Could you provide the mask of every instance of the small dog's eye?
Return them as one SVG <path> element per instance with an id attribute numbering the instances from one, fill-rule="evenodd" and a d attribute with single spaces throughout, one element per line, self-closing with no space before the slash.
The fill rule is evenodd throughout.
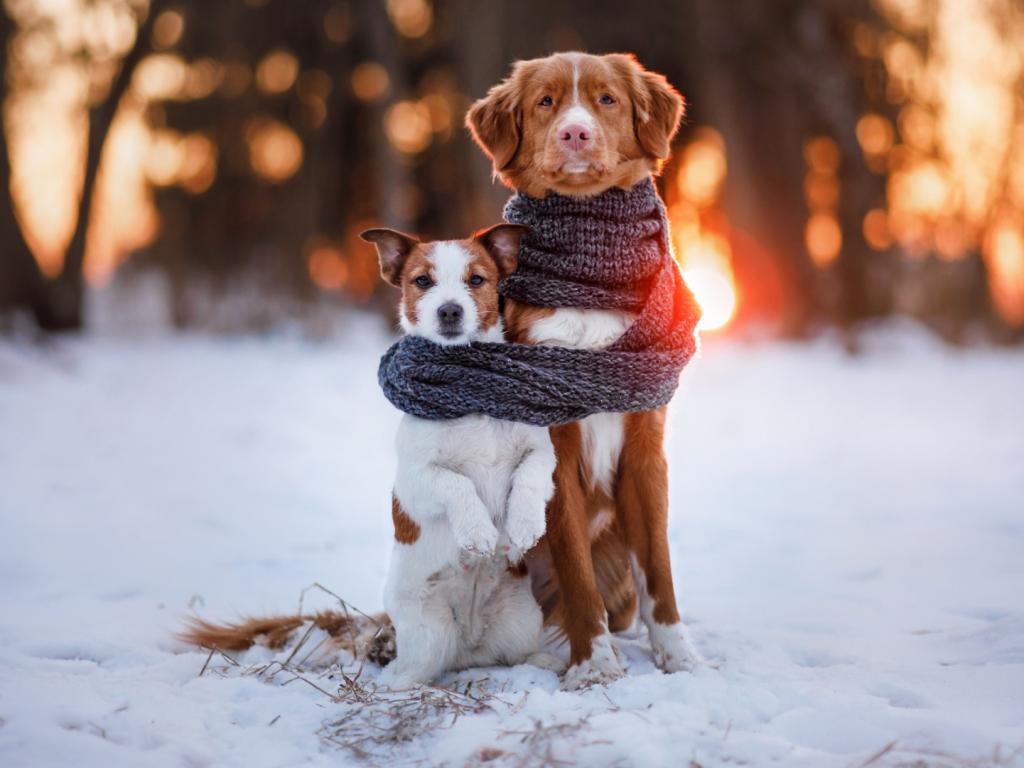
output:
<path id="1" fill-rule="evenodd" d="M 422 289 L 426 289 L 430 288 L 433 284 L 430 278 L 426 275 L 420 275 L 413 281 L 418 287 Z"/>
<path id="2" fill-rule="evenodd" d="M 615 99 L 608 93 L 603 93 L 599 98 L 599 103 L 603 105 L 611 105 L 616 103 Z"/>
<path id="3" fill-rule="evenodd" d="M 469 284 L 474 287 L 478 287 L 485 283 L 485 278 L 479 275 L 473 274 L 469 280 Z"/>
<path id="4" fill-rule="evenodd" d="M 553 106 L 553 100 L 551 96 L 545 95 L 539 102 L 539 106 L 544 107 L 549 107 Z"/>

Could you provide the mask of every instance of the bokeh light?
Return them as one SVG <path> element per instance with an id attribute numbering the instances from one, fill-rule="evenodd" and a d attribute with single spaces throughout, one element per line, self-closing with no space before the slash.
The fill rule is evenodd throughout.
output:
<path id="1" fill-rule="evenodd" d="M 335 45 L 341 45 L 348 40 L 352 32 L 351 10 L 348 3 L 336 2 L 325 12 L 323 23 L 324 32 L 326 39 Z"/>
<path id="2" fill-rule="evenodd" d="M 431 5 L 425 0 L 387 0 L 387 11 L 395 27 L 400 34 L 409 38 L 418 38 L 423 36 L 430 30 L 433 20 L 433 11 Z"/>
<path id="3" fill-rule="evenodd" d="M 145 99 L 154 100 L 174 99 L 184 90 L 188 73 L 188 69 L 185 63 L 179 56 L 168 53 L 149 55 L 139 64 L 134 74 L 133 83 L 135 91 Z"/>
<path id="4" fill-rule="evenodd" d="M 282 93 L 290 89 L 294 84 L 298 76 L 299 66 L 296 57 L 290 52 L 283 50 L 276 50 L 267 54 L 259 63 L 256 70 L 256 79 L 257 85 L 264 93 L 275 94 Z"/>
<path id="5" fill-rule="evenodd" d="M 840 185 L 837 176 L 832 173 L 818 173 L 810 170 L 805 177 L 804 191 L 808 206 L 812 210 L 833 210 L 837 206 L 840 195 Z"/>
<path id="6" fill-rule="evenodd" d="M 307 260 L 310 277 L 317 286 L 323 290 L 332 291 L 341 290 L 347 283 L 349 272 L 348 265 L 342 252 L 336 246 L 326 243 L 320 243 L 310 249 Z"/>
<path id="7" fill-rule="evenodd" d="M 1018 221 L 1005 220 L 998 223 L 989 236 L 985 249 L 985 257 L 989 275 L 990 286 L 997 311 L 1011 324 L 1017 326 L 1024 326 L 1024 226 Z"/>
<path id="8" fill-rule="evenodd" d="M 686 199 L 699 206 L 709 206 L 717 197 L 727 172 L 724 144 L 721 135 L 708 127 L 695 131 L 694 139 L 683 150 L 682 163 L 677 179 L 681 192 Z"/>
<path id="9" fill-rule="evenodd" d="M 431 126 L 429 109 L 420 102 L 407 100 L 398 102 L 390 107 L 384 117 L 386 134 L 392 145 L 401 152 L 408 154 L 417 154 L 428 147 L 432 139 Z"/>
<path id="10" fill-rule="evenodd" d="M 804 232 L 805 247 L 813 263 L 820 268 L 827 268 L 838 259 L 842 246 L 842 231 L 837 218 L 837 212 L 841 191 L 838 174 L 841 158 L 838 144 L 829 136 L 815 136 L 804 144 L 804 158 L 808 168 L 804 184 L 804 191 L 809 213 Z M 858 125 L 858 138 L 862 134 L 863 117 Z"/>
<path id="11" fill-rule="evenodd" d="M 859 119 L 856 125 L 856 136 L 865 154 L 872 156 L 880 156 L 885 154 L 893 147 L 894 131 L 891 122 L 883 116 L 876 114 L 866 114 Z"/>
<path id="12" fill-rule="evenodd" d="M 179 10 L 170 9 L 160 13 L 154 22 L 153 33 L 153 43 L 156 48 L 165 49 L 174 46 L 182 37 L 185 25 L 183 14 Z"/>
<path id="13" fill-rule="evenodd" d="M 804 149 L 805 162 L 813 170 L 822 174 L 834 174 L 838 169 L 840 161 L 840 153 L 834 140 L 825 136 L 818 136 L 806 142 Z"/>
<path id="14" fill-rule="evenodd" d="M 386 95 L 390 85 L 390 78 L 384 66 L 374 61 L 365 61 L 356 66 L 353 70 L 351 77 L 352 89 L 357 98 L 368 102 L 377 100 Z"/>
<path id="15" fill-rule="evenodd" d="M 302 165 L 304 151 L 301 140 L 288 125 L 269 118 L 258 118 L 249 122 L 245 130 L 250 164 L 254 172 L 264 180 L 275 183 L 279 183 L 292 177 Z"/>
<path id="16" fill-rule="evenodd" d="M 892 246 L 892 238 L 888 221 L 888 215 L 885 210 L 877 208 L 871 210 L 865 215 L 862 228 L 865 241 L 873 250 L 884 251 Z"/>
<path id="17" fill-rule="evenodd" d="M 832 263 L 839 255 L 842 245 L 842 231 L 835 216 L 825 213 L 818 213 L 810 216 L 807 222 L 805 230 L 805 239 L 807 250 L 815 264 L 819 266 L 826 266 Z"/>

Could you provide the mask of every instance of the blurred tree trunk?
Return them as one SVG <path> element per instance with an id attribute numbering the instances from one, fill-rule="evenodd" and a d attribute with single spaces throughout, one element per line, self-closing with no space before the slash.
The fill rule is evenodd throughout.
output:
<path id="1" fill-rule="evenodd" d="M 0 256 L 0 308 L 22 308 L 30 310 L 41 329 L 53 331 L 77 330 L 83 326 L 83 265 L 97 177 L 107 137 L 122 97 L 127 90 L 136 67 L 147 51 L 156 16 L 169 4 L 168 0 L 152 0 L 147 18 L 139 26 L 134 44 L 123 60 L 106 97 L 89 111 L 89 124 L 84 175 L 77 220 L 59 275 L 50 281 L 42 274 L 16 219 L 10 187 L 11 168 L 5 130 L 0 125 Z M 14 24 L 0 2 L 0 84 L 6 85 L 7 43 Z"/>
<path id="2" fill-rule="evenodd" d="M 29 246 L 24 237 L 16 216 L 11 191 L 11 168 L 5 130 L 0 116 L 0 311 L 25 309 L 33 313 L 41 326 L 47 325 L 48 315 L 44 298 L 45 279 L 41 272 Z M 6 74 L 7 47 L 13 24 L 4 4 L 0 1 L 0 93 L 5 92 Z"/>
<path id="3" fill-rule="evenodd" d="M 130 84 L 137 65 L 150 49 L 152 33 L 156 18 L 170 4 L 169 0 L 152 0 L 145 20 L 138 20 L 136 38 L 130 50 L 125 56 L 105 98 L 89 110 L 87 146 L 82 189 L 75 228 L 65 254 L 62 270 L 51 286 L 51 306 L 60 328 L 73 329 L 80 328 L 83 323 L 83 267 L 97 178 L 107 137 L 121 101 Z"/>
<path id="4" fill-rule="evenodd" d="M 803 143 L 806 138 L 805 110 L 808 106 L 801 84 L 802 71 L 790 55 L 801 3 L 788 0 L 766 4 L 750 0 L 723 3 L 718 0 L 695 0 L 689 3 L 683 50 L 687 51 L 687 68 L 693 79 L 692 96 L 697 122 L 718 128 L 725 141 L 728 170 L 725 194 L 725 210 L 729 219 L 734 272 L 744 289 L 743 310 L 751 319 L 777 318 L 784 335 L 801 336 L 808 331 L 814 309 L 810 302 L 812 273 L 802 236 L 807 213 L 803 192 Z"/>
<path id="5" fill-rule="evenodd" d="M 869 102 L 860 67 L 850 43 L 852 23 L 871 17 L 872 11 L 867 0 L 831 0 L 802 9 L 797 25 L 799 45 L 793 52 L 792 68 L 802 73 L 802 85 L 812 109 L 808 110 L 809 132 L 833 138 L 840 153 L 839 182 L 839 200 L 835 213 L 842 235 L 842 247 L 834 264 L 816 272 L 818 310 L 843 331 L 848 349 L 856 349 L 856 331 L 860 324 L 878 311 L 879 299 L 872 296 L 870 275 L 879 257 L 869 246 L 863 234 L 863 220 L 871 208 L 885 206 L 885 177 L 872 171 L 865 160 L 856 132 L 859 118 L 876 107 Z"/>
<path id="6" fill-rule="evenodd" d="M 8 151 L 4 132 L 0 130 L 0 312 L 21 309 L 29 311 L 42 329 L 53 329 L 56 324 L 52 316 L 47 298 L 47 283 L 29 246 L 25 240 L 14 211 L 14 204 L 10 191 L 11 176 Z"/>

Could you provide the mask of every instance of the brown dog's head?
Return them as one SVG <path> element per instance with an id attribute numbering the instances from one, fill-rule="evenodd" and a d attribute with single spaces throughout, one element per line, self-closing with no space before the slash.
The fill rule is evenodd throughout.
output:
<path id="1" fill-rule="evenodd" d="M 549 191 L 586 197 L 616 186 L 629 187 L 656 171 L 669 154 L 670 144 L 684 112 L 684 100 L 663 76 L 645 70 L 631 54 L 592 55 L 581 53 L 560 53 L 544 58 L 517 62 L 510 76 L 472 106 L 465 121 L 476 141 L 492 160 L 494 171 L 504 183 L 531 196 L 542 197 Z"/>

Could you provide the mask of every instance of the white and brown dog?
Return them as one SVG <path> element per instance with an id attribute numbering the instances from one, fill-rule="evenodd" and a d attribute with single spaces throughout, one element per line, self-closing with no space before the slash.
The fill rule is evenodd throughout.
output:
<path id="1" fill-rule="evenodd" d="M 396 441 L 398 461 L 392 504 L 396 540 L 385 590 L 385 608 L 395 627 L 398 657 L 384 671 L 383 682 L 397 688 L 430 681 L 448 669 L 524 662 L 538 649 L 543 617 L 519 560 L 544 534 L 546 505 L 553 492 L 554 453 L 547 429 L 476 415 L 436 422 L 405 414 L 400 424 Z M 400 321 L 404 331 L 447 346 L 478 341 L 502 342 L 504 329 L 498 305 L 497 281 L 514 270 L 523 227 L 498 224 L 471 239 L 425 243 L 390 229 L 371 229 L 361 235 L 377 247 L 383 277 L 402 290 Z"/>
<path id="2" fill-rule="evenodd" d="M 312 627 L 332 637 L 317 660 L 330 660 L 334 649 L 382 663 L 394 657 L 381 680 L 396 689 L 429 682 L 448 670 L 487 665 L 523 663 L 538 651 L 542 630 L 542 612 L 534 597 L 522 557 L 541 537 L 545 528 L 545 507 L 553 492 L 554 452 L 547 429 L 478 415 L 443 421 L 431 421 L 404 415 L 396 439 L 398 465 L 391 502 L 395 541 L 385 592 L 386 615 L 364 617 L 332 610 L 316 614 L 244 619 L 236 624 L 216 624 L 194 619 L 179 637 L 190 645 L 241 652 L 257 644 L 281 650 Z M 382 277 L 402 291 L 399 314 L 403 331 L 449 346 L 479 341 L 502 343 L 504 330 L 497 290 L 498 281 L 515 269 L 523 227 L 501 223 L 465 240 L 425 242 L 391 229 L 370 229 L 361 235 L 378 249 Z M 551 667 L 551 659 L 538 655 L 533 660 Z"/>
<path id="3" fill-rule="evenodd" d="M 558 458 L 555 495 L 551 503 L 545 540 L 528 558 L 535 588 L 548 620 L 558 625 L 571 643 L 571 665 L 564 684 L 569 688 L 613 680 L 624 673 L 610 643 L 610 633 L 631 626 L 638 610 L 648 629 L 656 663 L 667 672 L 687 669 L 700 658 L 686 637 L 676 604 L 668 545 L 668 468 L 663 448 L 666 408 L 646 412 L 597 414 L 550 430 Z M 510 76 L 473 105 L 465 120 L 475 140 L 492 160 L 495 175 L 508 186 L 539 199 L 552 192 L 569 196 L 594 196 L 614 187 L 629 188 L 660 170 L 683 114 L 684 100 L 661 75 L 645 70 L 631 55 L 564 53 L 516 63 Z M 606 348 L 628 329 L 634 318 L 629 312 L 533 306 L 509 300 L 505 314 L 509 341 L 590 349 Z"/>

